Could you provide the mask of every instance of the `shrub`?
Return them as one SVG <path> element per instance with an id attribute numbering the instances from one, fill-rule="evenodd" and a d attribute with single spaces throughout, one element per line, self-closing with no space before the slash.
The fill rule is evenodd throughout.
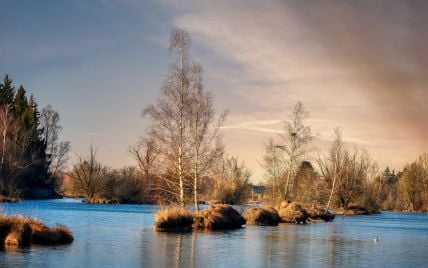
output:
<path id="1" fill-rule="evenodd" d="M 239 163 L 238 159 L 234 157 L 224 160 L 223 161 L 221 171 L 218 172 L 218 182 L 216 186 L 216 192 L 217 194 L 216 199 L 223 203 L 233 205 L 246 203 L 251 195 L 251 187 L 249 183 L 249 180 L 251 176 L 251 172 L 244 166 L 244 163 Z"/>

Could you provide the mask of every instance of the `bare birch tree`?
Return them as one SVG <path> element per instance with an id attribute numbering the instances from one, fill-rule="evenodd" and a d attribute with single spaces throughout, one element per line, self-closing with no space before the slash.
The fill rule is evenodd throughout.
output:
<path id="1" fill-rule="evenodd" d="M 331 200 L 335 191 L 336 181 L 338 176 L 337 174 L 338 166 L 342 163 L 345 156 L 345 152 L 343 146 L 341 130 L 338 128 L 334 130 L 335 135 L 335 139 L 332 144 L 329 151 L 328 156 L 324 158 L 318 157 L 318 163 L 320 170 L 322 176 L 330 187 L 330 193 L 327 205 L 326 211 L 328 211 L 330 207 Z"/>
<path id="2" fill-rule="evenodd" d="M 200 178 L 207 174 L 207 173 L 217 158 L 221 157 L 223 153 L 223 146 L 219 130 L 223 123 L 227 113 L 223 113 L 217 121 L 215 117 L 214 100 L 214 96 L 209 92 L 204 91 L 202 79 L 202 68 L 199 64 L 194 64 L 191 71 L 192 76 L 190 80 L 191 84 L 191 101 L 189 107 L 189 139 L 192 149 L 190 153 L 192 157 L 192 167 L 193 187 L 194 205 L 196 210 L 199 210 L 198 200 L 199 192 L 198 186 Z"/>
<path id="3" fill-rule="evenodd" d="M 295 106 L 291 116 L 291 120 L 284 122 L 284 132 L 280 136 L 282 144 L 275 147 L 282 149 L 285 153 L 285 160 L 287 168 L 287 177 L 284 192 L 284 196 L 286 200 L 289 198 L 289 189 L 292 189 L 295 177 L 296 169 L 303 157 L 307 154 L 310 149 L 309 146 L 310 142 L 314 140 L 315 137 L 312 133 L 310 127 L 305 124 L 306 119 L 309 117 L 309 113 L 304 108 L 303 103 L 298 102 Z"/>
<path id="4" fill-rule="evenodd" d="M 9 111 L 8 107 L 4 105 L 0 109 L 0 127 L 2 144 L 1 161 L 1 168 L 3 169 L 5 158 L 6 151 L 10 143 L 9 138 L 10 140 L 10 133 L 16 124 L 15 120 L 14 120 Z"/>
<path id="5" fill-rule="evenodd" d="M 190 69 L 188 52 L 190 43 L 190 38 L 187 32 L 177 29 L 172 32 L 170 42 L 170 51 L 174 52 L 177 56 L 177 60 L 170 65 L 168 76 L 161 90 L 161 95 L 156 104 L 148 106 L 143 112 L 143 115 L 147 116 L 151 119 L 151 124 L 149 134 L 156 142 L 162 152 L 162 161 L 171 163 L 173 167 L 172 170 L 168 170 L 168 174 L 162 175 L 162 179 L 167 180 L 169 185 L 174 189 L 162 189 L 174 195 L 181 206 L 185 206 L 185 166 L 189 164 L 189 142 L 186 133 L 188 130 L 187 109 L 191 102 L 191 98 L 189 82 L 190 78 Z"/>
<path id="6" fill-rule="evenodd" d="M 351 151 L 344 147 L 341 131 L 338 129 L 335 130 L 335 138 L 326 157 L 319 157 L 318 162 L 319 168 L 322 176 L 330 187 L 331 191 L 327 205 L 327 210 L 329 209 L 331 201 L 335 198 L 335 201 L 338 207 L 346 209 L 351 202 L 356 202 L 361 201 L 364 191 L 364 186 L 376 164 L 371 159 L 367 151 L 358 149 L 356 147 Z"/>
<path id="7" fill-rule="evenodd" d="M 17 151 L 16 142 L 18 129 L 18 125 L 16 121 L 12 116 L 9 109 L 5 104 L 0 109 L 0 122 L 1 144 L 1 156 L 0 189 L 0 194 L 13 196 L 12 192 L 16 192 L 13 188 L 13 180 L 15 171 L 19 166 L 20 164 L 16 156 L 21 154 Z"/>

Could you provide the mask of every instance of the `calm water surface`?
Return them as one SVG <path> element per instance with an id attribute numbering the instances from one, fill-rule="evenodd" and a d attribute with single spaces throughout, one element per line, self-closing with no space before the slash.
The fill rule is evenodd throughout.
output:
<path id="1" fill-rule="evenodd" d="M 87 204 L 75 199 L 41 201 L 26 201 L 16 204 L 0 204 L 5 214 L 22 214 L 35 217 L 50 225 L 58 223 L 68 225 L 75 235 L 75 241 L 69 246 L 44 247 L 34 246 L 30 248 L 14 251 L 0 252 L 0 266 L 25 267 L 162 267 L 323 267 L 343 266 L 354 267 L 428 267 L 428 214 L 386 213 L 373 216 L 360 216 L 340 218 L 334 222 L 299 226 L 291 225 L 281 225 L 277 227 L 262 227 L 250 226 L 237 230 L 225 232 L 197 232 L 186 234 L 175 234 L 155 233 L 152 228 L 153 219 L 157 206 L 139 205 L 95 205 Z M 373 241 L 375 236 L 379 237 L 378 244 Z"/>

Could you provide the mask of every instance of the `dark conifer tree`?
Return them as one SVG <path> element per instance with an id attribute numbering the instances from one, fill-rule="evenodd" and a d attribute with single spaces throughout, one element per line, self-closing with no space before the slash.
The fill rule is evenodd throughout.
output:
<path id="1" fill-rule="evenodd" d="M 12 81 L 8 75 L 6 75 L 3 80 L 3 81 L 0 85 L 0 106 L 5 105 L 7 105 L 10 110 L 13 110 L 14 102 L 15 89 L 13 85 L 12 86 Z"/>

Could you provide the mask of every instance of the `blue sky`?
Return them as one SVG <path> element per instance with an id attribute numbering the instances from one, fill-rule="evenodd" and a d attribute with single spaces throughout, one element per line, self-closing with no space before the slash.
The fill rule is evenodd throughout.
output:
<path id="1" fill-rule="evenodd" d="M 50 104 L 60 112 L 63 128 L 63 138 L 72 142 L 72 155 L 85 153 L 90 143 L 98 144 L 100 160 L 113 167 L 134 164 L 125 150 L 144 133 L 145 123 L 140 110 L 156 99 L 171 59 L 167 47 L 168 34 L 175 26 L 188 30 L 192 37 L 192 58 L 204 66 L 206 87 L 216 95 L 217 111 L 228 109 L 231 113 L 223 130 L 224 138 L 229 154 L 240 156 L 254 172 L 257 179 L 263 175 L 259 164 L 262 158 L 263 142 L 281 130 L 281 122 L 287 118 L 297 100 L 301 100 L 312 114 L 309 122 L 315 132 L 320 134 L 319 147 L 324 149 L 332 137 L 332 129 L 340 125 L 346 141 L 368 149 L 381 166 L 389 165 L 398 169 L 428 148 L 428 95 L 425 86 L 428 79 L 424 71 L 428 65 L 427 52 L 423 44 L 428 40 L 426 31 L 428 4 L 404 3 L 400 1 L 346 1 L 332 0 L 328 6 L 316 1 L 274 0 L 270 1 L 244 0 L 228 1 L 118 0 L 66 1 L 43 0 L 39 1 L 2 0 L 0 12 L 0 75 L 10 74 L 16 84 L 23 84 L 42 106 Z"/>

